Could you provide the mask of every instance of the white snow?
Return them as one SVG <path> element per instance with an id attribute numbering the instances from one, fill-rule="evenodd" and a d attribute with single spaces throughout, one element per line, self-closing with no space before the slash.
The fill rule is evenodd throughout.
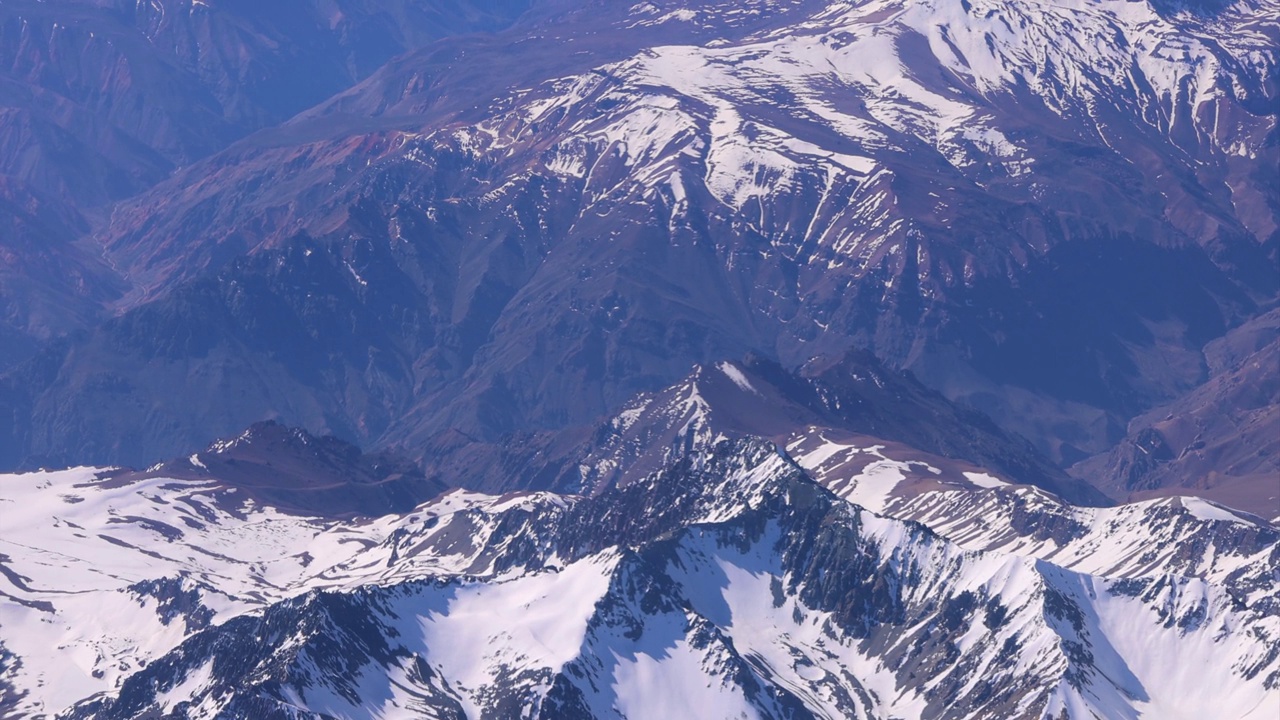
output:
<path id="1" fill-rule="evenodd" d="M 29 693 L 18 703 L 20 712 L 35 714 L 61 709 L 91 693 L 109 690 L 125 675 L 177 645 L 189 632 L 181 619 L 165 626 L 158 617 L 154 599 L 136 597 L 127 587 L 141 581 L 187 576 L 184 587 L 195 587 L 198 579 L 219 592 L 200 591 L 202 603 L 213 609 L 217 623 L 316 588 L 348 588 L 371 582 L 388 582 L 432 572 L 455 572 L 472 564 L 466 546 L 445 557 L 413 552 L 414 538 L 447 531 L 457 513 L 494 511 L 543 503 L 549 508 L 563 507 L 568 499 L 543 493 L 503 498 L 456 491 L 407 515 L 347 524 L 289 515 L 245 503 L 205 482 L 155 478 L 125 483 L 111 480 L 107 470 L 79 467 L 71 470 L 0 476 L 0 566 L 0 634 L 7 649 L 23 660 L 8 680 Z M 405 534 L 400 563 L 388 566 L 393 548 L 387 542 L 398 529 Z M 477 548 L 493 526 L 472 527 Z M 429 530 L 425 520 L 438 519 Z"/>
<path id="2" fill-rule="evenodd" d="M 629 657 L 615 655 L 614 683 L 612 690 L 617 697 L 616 708 L 626 718 L 636 720 L 668 720 L 672 718 L 754 718 L 759 716 L 740 690 L 722 678 L 708 678 L 703 652 L 691 646 L 686 638 L 680 638 L 671 645 L 651 654 L 641 651 Z"/>
<path id="3" fill-rule="evenodd" d="M 1222 521 L 1248 525 L 1253 523 L 1217 504 L 1192 496 L 1179 496 L 1179 503 L 1196 517 L 1208 521 Z"/>
<path id="4" fill-rule="evenodd" d="M 1008 131 L 1013 98 L 1025 96 L 1069 122 L 1071 130 L 1125 157 L 1135 133 L 1170 145 L 1167 157 L 1183 157 L 1187 139 L 1220 156 L 1255 158 L 1276 126 L 1274 119 L 1239 111 L 1240 76 L 1276 77 L 1275 24 L 1256 3 L 1232 3 L 1210 18 L 1157 12 L 1147 3 L 1116 0 L 906 0 L 829 3 L 749 36 L 698 44 L 663 44 L 637 51 L 629 57 L 526 89 L 496 104 L 493 117 L 467 128 L 450 128 L 440 142 L 500 159 L 529 140 L 534 124 L 546 172 L 583 183 L 583 215 L 637 191 L 644 198 L 671 197 L 672 243 L 676 243 L 689 198 L 705 190 L 733 217 L 787 253 L 828 268 L 867 267 L 900 248 L 910 227 L 889 180 L 900 153 L 933 152 L 979 190 L 998 178 L 1026 179 L 1033 174 L 1035 160 L 1022 135 Z M 781 16 L 779 6 L 729 4 L 673 10 L 642 2 L 632 7 L 623 28 L 679 22 L 726 28 L 747 17 Z M 517 163 L 510 182 L 528 171 L 528 164 Z"/>
<path id="5" fill-rule="evenodd" d="M 609 553 L 572 563 L 558 572 L 546 572 L 490 583 L 464 584 L 456 587 L 435 607 L 424 613 L 421 600 L 413 597 L 402 611 L 401 617 L 417 617 L 419 644 L 416 650 L 453 683 L 455 690 L 472 704 L 468 713 L 477 717 L 483 704 L 480 696 L 507 674 L 539 669 L 558 671 L 578 655 L 597 602 L 604 596 L 619 557 Z"/>
<path id="6" fill-rule="evenodd" d="M 399 624 L 398 640 L 441 675 L 472 717 L 486 711 L 494 685 L 518 681 L 532 699 L 549 692 L 548 678 L 570 665 L 594 673 L 592 707 L 633 717 L 667 717 L 681 708 L 697 716 L 752 716 L 754 711 L 733 679 L 730 646 L 810 706 L 833 717 L 916 717 L 925 709 L 924 691 L 952 679 L 971 690 L 980 679 L 1057 678 L 1074 662 L 1063 650 L 1063 639 L 1089 643 L 1097 670 L 1083 690 L 1064 683 L 1047 690 L 1049 707 L 1081 708 L 1109 717 L 1263 717 L 1278 695 L 1240 670 L 1264 661 L 1280 620 L 1247 610 L 1276 587 L 1267 548 L 1252 557 L 1202 540 L 1226 512 L 1206 503 L 1169 498 L 1113 508 L 1072 508 L 1040 491 L 970 474 L 993 487 L 931 490 L 905 502 L 881 502 L 891 518 L 850 506 L 829 521 L 856 533 L 882 572 L 910 568 L 902 601 L 921 607 L 965 593 L 993 599 L 1008 611 L 1001 624 L 972 623 L 954 638 L 963 661 L 907 687 L 883 664 L 894 648 L 868 649 L 839 630 L 833 615 L 810 609 L 793 594 L 778 549 L 786 539 L 777 523 L 746 533 L 734 520 L 762 503 L 793 467 L 775 452 L 729 473 L 700 500 L 665 569 L 688 602 L 656 610 L 622 595 L 629 550 L 607 551 L 568 563 L 550 556 L 542 569 L 496 573 L 473 562 L 498 525 L 490 513 L 526 508 L 550 518 L 579 500 L 540 492 L 494 497 L 458 490 L 402 516 L 343 523 L 288 516 L 236 502 L 205 483 L 157 478 L 124 483 L 91 468 L 0 477 L 0 551 L 7 574 L 0 576 L 0 634 L 24 666 L 5 678 L 32 694 L 19 701 L 20 713 L 51 713 L 93 692 L 104 691 L 188 635 L 184 622 L 160 623 L 153 600 L 123 591 L 133 581 L 187 574 L 182 587 L 195 590 L 205 581 L 225 594 L 201 593 L 220 621 L 311 589 L 386 585 L 425 576 L 451 578 L 390 595 L 388 617 Z M 836 472 L 849 463 L 868 496 L 901 482 L 904 473 L 940 476 L 928 463 L 891 461 L 885 446 L 832 442 L 818 434 L 799 444 L 815 472 Z M 322 688 L 307 689 L 296 702 L 341 717 L 398 717 L 413 705 L 408 665 L 386 673 L 374 667 L 355 678 L 360 703 Z M 1013 501 L 1082 525 L 1086 531 L 1065 544 L 1019 536 L 1009 523 Z M 200 666 L 157 700 L 166 709 L 208 685 L 210 666 Z M 1056 620 L 1044 606 L 1050 589 L 1084 611 L 1082 628 Z M 932 633 L 936 617 L 928 613 L 888 642 L 909 646 Z M 1233 597 L 1222 585 L 1240 572 L 1255 572 L 1259 584 L 1251 596 Z M 638 636 L 602 624 L 638 613 L 644 629 Z M 865 688 L 868 704 L 847 705 L 848 687 Z M 1112 591 L 1120 579 L 1142 583 L 1143 593 Z M 183 533 L 172 540 L 154 523 L 163 519 Z M 1003 649 L 1011 638 L 1020 644 L 1013 664 Z M 51 602 L 54 612 L 21 604 Z M 450 537 L 449 547 L 429 542 Z"/>
<path id="7" fill-rule="evenodd" d="M 744 391 L 758 395 L 760 394 L 741 370 L 731 363 L 727 362 L 720 362 L 717 367 L 739 388 Z"/>
<path id="8" fill-rule="evenodd" d="M 981 488 L 994 488 L 1011 486 L 1011 484 L 992 475 L 985 473 L 963 472 L 964 477 L 973 484 Z"/>
<path id="9" fill-rule="evenodd" d="M 872 444 L 865 446 L 837 442 L 828 439 L 820 429 L 812 428 L 798 434 L 788 442 L 787 451 L 798 464 L 811 473 L 818 482 L 847 501 L 878 513 L 886 512 L 898 494 L 899 485 L 913 475 L 927 474 L 935 476 L 941 473 L 938 469 L 919 461 L 899 461 L 885 455 L 886 446 Z"/>

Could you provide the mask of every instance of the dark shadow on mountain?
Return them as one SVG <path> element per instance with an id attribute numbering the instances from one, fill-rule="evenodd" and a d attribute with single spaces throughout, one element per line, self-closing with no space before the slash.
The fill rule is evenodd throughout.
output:
<path id="1" fill-rule="evenodd" d="M 1147 0 L 1152 9 L 1163 18 L 1171 18 L 1183 13 L 1188 13 L 1203 17 L 1212 17 L 1221 13 L 1233 4 L 1230 0 Z"/>
<path id="2" fill-rule="evenodd" d="M 447 488 L 427 478 L 416 463 L 390 452 L 365 454 L 357 447 L 332 436 L 315 436 L 301 429 L 289 428 L 271 420 L 255 424 L 237 437 L 215 443 L 202 452 L 150 468 L 144 473 L 131 473 L 126 477 L 143 476 L 215 481 L 260 504 L 286 512 L 329 518 L 370 517 L 409 511 L 443 492 Z"/>

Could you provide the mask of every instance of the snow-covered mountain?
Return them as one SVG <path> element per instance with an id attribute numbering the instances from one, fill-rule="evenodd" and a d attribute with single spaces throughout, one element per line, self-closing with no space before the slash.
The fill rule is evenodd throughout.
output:
<path id="1" fill-rule="evenodd" d="M 891 370 L 867 352 L 852 352 L 837 361 L 814 362 L 796 374 L 758 355 L 696 367 L 668 389 L 635 395 L 613 415 L 590 425 L 537 433 L 522 433 L 497 443 L 480 442 L 449 432 L 424 450 L 431 473 L 459 485 L 484 492 L 539 490 L 590 494 L 643 477 L 679 455 L 726 438 L 761 437 L 789 447 L 799 439 L 821 436 L 858 438 L 864 446 L 889 445 L 906 452 L 930 456 L 936 464 L 978 472 L 982 467 L 1048 490 L 1083 505 L 1110 504 L 1106 497 L 1052 465 L 1021 436 L 1005 433 L 988 418 L 970 408 L 954 404 L 908 374 Z"/>
<path id="2" fill-rule="evenodd" d="M 1183 396 L 1209 379 L 1206 346 L 1273 303 L 1277 287 L 1277 22 L 1273 1 L 1217 3 L 922 0 L 743 2 L 669 0 L 643 3 L 544 2 L 502 33 L 449 38 L 394 59 L 357 85 L 281 124 L 180 169 L 153 189 L 118 203 L 87 238 L 122 276 L 112 318 L 47 351 L 0 383 L 0 400 L 15 410 L 3 447 L 9 465 L 152 463 L 269 417 L 378 447 L 423 447 L 448 429 L 482 440 L 594 422 L 641 392 L 667 388 L 691 367 L 757 351 L 792 369 L 860 346 L 953 398 L 975 405 L 1064 465 L 1110 450 L 1133 417 Z M 137 431 L 124 438 L 107 430 L 120 418 Z M 120 402 L 121 386 L 150 401 Z"/>
<path id="3" fill-rule="evenodd" d="M 0 508 L 0 718 L 791 718 L 1270 719 L 1280 705 L 1280 491 L 1276 489 L 1280 240 L 1280 9 L 1275 0 L 395 0 L 147 0 L 0 3 L 0 470 Z"/>
<path id="4" fill-rule="evenodd" d="M 4 701 L 9 713 L 81 718 L 192 717 L 634 717 L 941 717 L 1268 717 L 1280 695 L 1280 608 L 1275 603 L 1280 536 L 1273 525 L 1199 501 L 1164 501 L 1104 510 L 1072 509 L 1043 491 L 1011 490 L 990 476 L 975 483 L 989 488 L 933 491 L 877 514 L 827 491 L 778 447 L 758 440 L 724 440 L 678 458 L 646 478 L 590 496 L 525 493 L 496 497 L 455 490 L 403 514 L 343 521 L 279 513 L 213 481 L 131 477 L 88 468 L 4 477 L 3 539 Z"/>

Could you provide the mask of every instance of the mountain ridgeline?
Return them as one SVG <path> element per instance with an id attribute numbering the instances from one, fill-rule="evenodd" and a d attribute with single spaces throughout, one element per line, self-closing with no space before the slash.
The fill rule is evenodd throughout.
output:
<path id="1" fill-rule="evenodd" d="M 11 0 L 0 2 L 0 719 L 723 718 L 1273 720 L 1280 696 L 1280 13 L 1276 0 L 476 0 Z"/>
<path id="2" fill-rule="evenodd" d="M 6 588 L 5 626 L 7 700 L 19 716 L 53 713 L 63 718 L 627 717 L 888 718 L 1267 717 L 1280 691 L 1279 612 L 1274 591 L 1280 541 L 1275 527 L 1199 500 L 1154 501 L 1108 510 L 1073 510 L 1042 490 L 973 474 L 966 487 L 950 481 L 953 469 L 912 458 L 897 464 L 944 479 L 932 490 L 879 468 L 814 474 L 767 441 L 721 439 L 689 449 L 646 477 L 587 496 L 538 493 L 491 495 L 452 490 L 405 513 L 339 521 L 279 511 L 244 497 L 236 483 L 156 477 L 128 480 L 84 469 L 4 477 L 1 497 L 29 508 L 23 527 L 5 527 L 30 550 L 4 562 L 21 584 Z M 39 553 L 60 547 L 62 568 L 41 564 Z M 873 513 L 867 490 L 894 496 Z M 884 445 L 865 448 L 894 465 Z M 114 609 L 114 622 L 103 624 L 103 607 Z"/>
<path id="3" fill-rule="evenodd" d="M 1212 343 L 1275 305 L 1280 278 L 1276 127 L 1278 26 L 1268 3 L 1248 0 L 1212 8 L 1129 3 L 1020 5 L 922 0 L 857 3 L 692 1 L 632 5 L 555 2 L 440 8 L 428 2 L 251 7 L 218 1 L 56 10 L 39 3 L 10 5 L 14 83 L 41 87 L 15 113 L 79 133 L 68 117 L 35 106 L 60 92 L 97 123 L 133 135 L 77 139 L 98 154 L 132 152 L 96 178 L 49 156 L 14 129 L 6 178 L 27 199 L 13 221 L 9 370 L 0 383 L 0 461 L 12 468 L 80 463 L 150 465 L 268 418 L 411 455 L 448 431 L 483 442 L 595 423 L 637 394 L 667 387 L 697 365 L 758 353 L 792 369 L 860 347 L 1026 438 L 1062 467 L 1113 451 L 1132 419 L 1212 383 Z M 1196 462 L 1229 479 L 1274 470 L 1276 459 L 1247 432 L 1225 439 L 1247 463 Z M 55 53 L 123 52 L 114 65 L 159 84 L 86 75 L 45 61 Z M 133 103 L 143 117 L 125 115 L 125 92 L 158 93 L 176 83 L 202 100 Z M 60 187 L 75 179 L 112 191 Z"/>

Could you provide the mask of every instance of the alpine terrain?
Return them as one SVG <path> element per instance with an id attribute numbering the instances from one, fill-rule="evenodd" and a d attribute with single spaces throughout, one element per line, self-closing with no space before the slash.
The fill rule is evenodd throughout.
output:
<path id="1" fill-rule="evenodd" d="M 1280 716 L 1280 0 L 0 0 L 0 719 L 341 720 L 536 718 L 729 718 L 1274 720 Z"/>

